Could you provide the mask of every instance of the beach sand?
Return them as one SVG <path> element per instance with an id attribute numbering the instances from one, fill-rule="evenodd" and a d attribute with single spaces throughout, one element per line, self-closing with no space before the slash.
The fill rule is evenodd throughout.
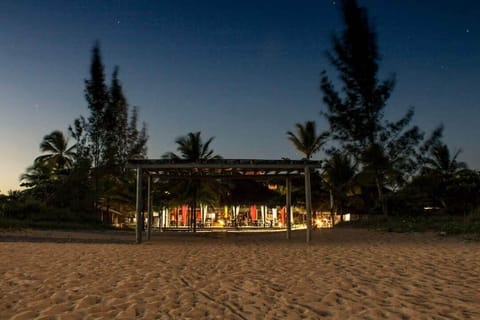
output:
<path id="1" fill-rule="evenodd" d="M 0 255 L 0 319 L 291 319 L 480 319 L 480 243 L 429 234 L 400 234 L 358 230 L 315 230 L 311 244 L 305 244 L 305 231 L 296 231 L 291 240 L 286 240 L 284 233 L 262 234 L 204 233 L 195 235 L 184 233 L 154 233 L 152 241 L 134 246 L 134 234 L 31 231 L 0 233 Z"/>

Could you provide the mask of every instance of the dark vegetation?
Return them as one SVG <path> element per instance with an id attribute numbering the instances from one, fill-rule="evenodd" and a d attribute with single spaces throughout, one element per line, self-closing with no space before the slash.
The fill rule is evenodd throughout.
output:
<path id="1" fill-rule="evenodd" d="M 313 205 L 315 210 L 329 211 L 332 216 L 352 213 L 362 218 L 348 225 L 395 231 L 439 231 L 449 233 L 480 233 L 480 173 L 459 160 L 460 150 L 453 152 L 442 140 L 444 128 L 440 125 L 428 135 L 412 123 L 415 109 L 409 108 L 402 118 L 394 120 L 384 119 L 385 109 L 395 85 L 395 76 L 379 79 L 380 55 L 376 31 L 369 19 L 365 8 L 359 7 L 356 0 L 343 0 L 342 5 L 344 31 L 332 37 L 332 46 L 327 55 L 336 73 L 336 78 L 322 72 L 320 87 L 323 97 L 323 106 L 320 113 L 330 128 L 318 133 L 315 121 L 294 124 L 295 130 L 287 132 L 287 137 L 307 160 L 320 150 L 327 154 L 321 171 L 312 172 Z M 89 80 L 85 80 L 85 94 L 89 115 L 75 119 L 68 129 L 68 134 L 56 130 L 45 136 L 40 145 L 41 154 L 21 177 L 23 191 L 12 191 L 0 197 L 0 227 L 71 227 L 111 225 L 110 210 L 134 212 L 135 180 L 134 173 L 124 169 L 128 158 L 146 158 L 148 137 L 145 124 L 139 130 L 137 108 L 130 108 L 119 79 L 119 69 L 115 68 L 108 86 L 98 44 L 93 47 Z M 231 181 L 204 180 L 154 183 L 154 208 L 188 204 L 193 212 L 198 205 L 237 204 L 243 200 L 246 204 L 261 200 L 271 204 L 282 203 L 283 181 L 269 181 L 280 186 L 276 191 L 268 190 L 266 183 Z M 203 141 L 200 132 L 192 132 L 176 140 L 178 153 L 166 152 L 164 158 L 198 161 L 219 157 L 210 146 L 214 138 Z M 303 181 L 293 181 L 293 204 L 304 205 Z"/>
<path id="2" fill-rule="evenodd" d="M 435 230 L 453 233 L 464 232 L 480 232 L 477 213 L 480 203 L 480 172 L 468 169 L 466 164 L 457 160 L 461 150 L 452 153 L 442 139 L 444 127 L 440 125 L 431 133 L 427 135 L 419 128 L 411 125 L 415 111 L 411 107 L 402 118 L 393 121 L 384 118 L 388 100 L 395 84 L 395 76 L 383 80 L 378 78 L 380 58 L 376 30 L 368 18 L 367 9 L 358 6 L 357 0 L 343 0 L 342 4 L 343 32 L 332 37 L 332 49 L 326 53 L 339 78 L 333 81 L 326 72 L 322 73 L 320 85 L 324 106 L 321 110 L 321 114 L 330 126 L 325 132 L 317 133 L 313 121 L 296 124 L 297 133 L 287 132 L 287 136 L 307 160 L 314 153 L 323 148 L 327 156 L 320 177 L 321 181 L 318 199 L 323 199 L 323 209 L 328 208 L 333 216 L 349 212 L 370 218 L 361 220 L 355 225 L 368 225 L 396 231 Z"/>
<path id="3" fill-rule="evenodd" d="M 92 50 L 92 59 L 89 79 L 85 80 L 85 96 L 90 113 L 87 118 L 81 116 L 73 121 L 66 134 L 58 129 L 44 136 L 40 144 L 41 155 L 34 159 L 33 163 L 20 178 L 22 186 L 27 189 L 20 191 L 12 191 L 0 199 L 1 227 L 24 227 L 105 228 L 112 223 L 109 210 L 114 207 L 118 210 L 128 210 L 134 200 L 132 189 L 134 185 L 134 174 L 125 170 L 127 158 L 144 158 L 147 152 L 146 145 L 148 138 L 145 124 L 138 130 L 138 112 L 136 107 L 130 109 L 118 77 L 119 71 L 117 66 L 113 72 L 110 86 L 106 85 L 104 67 L 101 58 L 99 45 L 97 43 Z"/>
<path id="4" fill-rule="evenodd" d="M 466 234 L 475 239 L 480 239 L 480 215 L 477 210 L 464 217 L 457 215 L 447 215 L 443 214 L 433 215 L 421 215 L 397 216 L 386 218 L 380 215 L 366 216 L 358 220 L 347 222 L 343 222 L 337 225 L 337 227 L 360 228 L 365 228 L 379 231 L 394 232 L 435 232 L 444 235 L 455 235 Z"/>

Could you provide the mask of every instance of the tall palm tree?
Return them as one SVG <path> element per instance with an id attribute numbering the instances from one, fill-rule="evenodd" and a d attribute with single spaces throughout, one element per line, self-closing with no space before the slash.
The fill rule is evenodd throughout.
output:
<path id="1" fill-rule="evenodd" d="M 175 141 L 177 145 L 177 150 L 180 155 L 170 152 L 165 153 L 163 157 L 167 159 L 180 159 L 195 162 L 212 159 L 220 159 L 220 156 L 214 154 L 214 150 L 209 147 L 214 138 L 212 137 L 204 142 L 201 136 L 201 132 L 191 132 L 184 136 L 178 137 Z M 202 195 L 202 191 L 210 188 L 202 187 L 200 180 L 191 180 L 184 184 L 177 184 L 177 188 L 180 185 L 183 190 L 182 194 L 186 197 L 192 199 L 191 208 L 192 210 L 190 218 L 190 224 L 193 224 L 193 231 L 196 232 L 196 215 L 195 217 L 197 202 L 199 196 L 206 197 L 205 195 Z M 214 183 L 213 180 L 208 182 Z"/>
<path id="2" fill-rule="evenodd" d="M 299 151 L 305 155 L 304 159 L 310 160 L 314 153 L 318 152 L 325 143 L 328 136 L 329 136 L 328 132 L 324 132 L 318 135 L 316 131 L 316 125 L 314 121 L 307 121 L 303 124 L 299 123 L 295 124 L 296 130 L 296 134 L 290 131 L 287 131 L 287 135 L 288 139 L 292 142 L 297 149 Z M 311 219 L 311 212 L 308 211 L 308 205 L 306 205 L 307 230 L 307 236 L 308 242 L 310 239 L 310 235 L 309 231 L 311 227 L 312 220 Z"/>
<path id="3" fill-rule="evenodd" d="M 44 136 L 43 140 L 40 145 L 40 150 L 45 154 L 40 156 L 35 159 L 35 162 L 47 164 L 56 170 L 56 171 L 60 171 L 71 168 L 76 155 L 75 151 L 76 145 L 68 146 L 68 138 L 60 131 L 56 130 L 45 136 Z"/>
<path id="4" fill-rule="evenodd" d="M 324 132 L 318 135 L 316 131 L 316 125 L 314 121 L 307 121 L 303 124 L 299 123 L 295 124 L 296 129 L 296 133 L 289 131 L 287 133 L 288 138 L 294 145 L 297 149 L 299 151 L 305 155 L 305 159 L 310 160 L 314 153 L 318 152 L 325 143 L 328 136 L 329 136 L 328 132 Z"/>

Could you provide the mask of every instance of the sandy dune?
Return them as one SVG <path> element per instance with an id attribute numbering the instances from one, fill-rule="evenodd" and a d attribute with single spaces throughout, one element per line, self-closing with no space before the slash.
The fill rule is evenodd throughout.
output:
<path id="1" fill-rule="evenodd" d="M 296 232 L 292 241 L 284 240 L 284 234 L 201 234 L 195 236 L 188 234 L 154 234 L 154 240 L 140 245 L 120 243 L 74 243 L 79 239 L 96 239 L 100 242 L 133 241 L 134 235 L 90 234 L 51 232 L 47 235 L 43 233 L 27 232 L 16 237 L 29 237 L 35 241 L 45 237 L 60 239 L 72 239 L 73 242 L 0 242 L 0 319 L 289 319 L 480 319 L 480 243 L 440 237 L 429 234 L 387 234 L 357 230 L 317 230 L 310 245 L 304 244 L 304 232 Z M 13 240 L 10 235 L 3 234 L 4 240 Z"/>

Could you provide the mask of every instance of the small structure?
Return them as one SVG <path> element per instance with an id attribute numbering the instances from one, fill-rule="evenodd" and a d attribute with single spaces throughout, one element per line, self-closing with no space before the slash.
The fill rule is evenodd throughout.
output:
<path id="1" fill-rule="evenodd" d="M 250 179 L 257 180 L 277 178 L 285 178 L 287 192 L 286 197 L 287 221 L 286 236 L 289 240 L 291 233 L 291 179 L 295 177 L 304 177 L 305 185 L 307 223 L 306 242 L 310 242 L 311 238 L 312 224 L 311 192 L 310 173 L 312 169 L 321 167 L 321 161 L 293 160 L 270 160 L 248 159 L 214 159 L 192 162 L 181 160 L 163 159 L 159 160 L 147 159 L 133 159 L 128 161 L 127 168 L 137 169 L 136 215 L 136 243 L 142 243 L 142 226 L 140 222 L 142 218 L 142 188 L 143 180 L 146 176 L 148 185 L 147 190 L 147 200 L 148 220 L 152 221 L 151 189 L 152 177 L 165 180 L 176 179 Z M 149 222 L 147 230 L 147 239 L 151 238 L 151 225 Z"/>

